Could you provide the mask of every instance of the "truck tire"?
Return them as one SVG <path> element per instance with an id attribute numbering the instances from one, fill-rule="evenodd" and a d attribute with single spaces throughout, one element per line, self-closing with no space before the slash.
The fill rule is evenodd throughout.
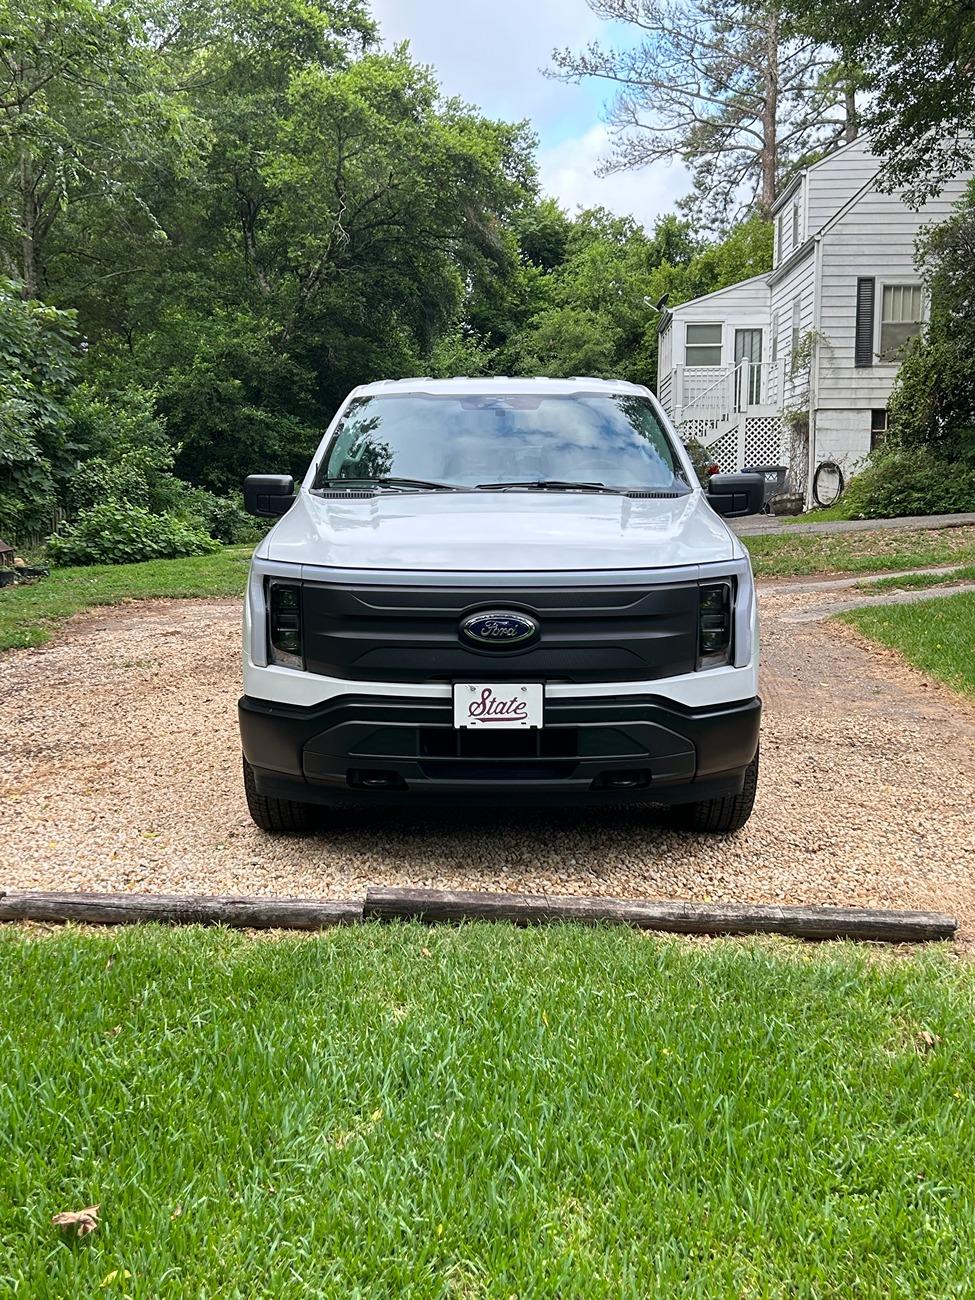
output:
<path id="1" fill-rule="evenodd" d="M 759 769 L 759 751 L 746 769 L 742 791 L 738 794 L 676 806 L 672 811 L 672 823 L 681 829 L 714 834 L 732 834 L 741 829 L 749 819 L 753 808 L 756 794 Z"/>
<path id="2" fill-rule="evenodd" d="M 255 824 L 264 831 L 282 833 L 302 833 L 313 829 L 316 824 L 317 809 L 313 805 L 265 796 L 257 791 L 253 769 L 246 759 L 242 757 L 244 789 L 248 810 Z"/>

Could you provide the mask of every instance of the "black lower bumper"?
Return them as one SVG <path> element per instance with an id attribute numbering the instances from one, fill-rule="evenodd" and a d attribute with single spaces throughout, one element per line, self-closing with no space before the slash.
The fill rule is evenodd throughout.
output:
<path id="1" fill-rule="evenodd" d="M 238 702 L 243 754 L 254 771 L 258 792 L 267 796 L 322 804 L 412 802 L 419 797 L 456 803 L 507 802 L 681 803 L 737 793 L 758 746 L 761 703 L 758 698 L 693 711 L 652 695 L 546 701 L 543 729 L 492 732 L 454 729 L 450 700 L 418 701 L 403 698 L 345 695 L 307 709 L 245 697 Z"/>

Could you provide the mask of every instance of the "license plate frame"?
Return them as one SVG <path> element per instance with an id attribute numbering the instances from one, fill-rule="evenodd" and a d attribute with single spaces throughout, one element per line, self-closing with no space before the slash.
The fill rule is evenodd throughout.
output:
<path id="1" fill-rule="evenodd" d="M 541 729 L 544 722 L 544 687 L 543 683 L 517 682 L 481 682 L 453 683 L 453 716 L 455 729 L 485 729 L 494 730 L 517 729 Z"/>

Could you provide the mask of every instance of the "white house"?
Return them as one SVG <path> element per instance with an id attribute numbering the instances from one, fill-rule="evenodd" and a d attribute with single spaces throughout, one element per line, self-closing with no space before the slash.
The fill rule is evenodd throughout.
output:
<path id="1" fill-rule="evenodd" d="M 881 164 L 864 139 L 855 140 L 798 174 L 774 204 L 775 241 L 772 271 L 664 311 L 659 324 L 658 395 L 686 439 L 694 436 L 725 471 L 758 464 L 788 466 L 794 489 L 807 492 L 817 464 L 835 460 L 848 475 L 886 432 L 886 405 L 898 367 L 897 352 L 920 328 L 926 312 L 925 294 L 915 263 L 915 240 L 924 227 L 945 219 L 971 179 L 970 173 L 954 179 L 919 212 L 909 208 L 898 193 L 882 193 L 878 186 Z"/>

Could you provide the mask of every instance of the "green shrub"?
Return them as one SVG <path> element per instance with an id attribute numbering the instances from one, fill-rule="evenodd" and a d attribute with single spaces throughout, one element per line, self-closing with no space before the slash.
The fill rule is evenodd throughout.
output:
<path id="1" fill-rule="evenodd" d="M 58 509 L 58 485 L 62 475 L 73 465 L 79 450 L 73 441 L 67 407 L 78 364 L 74 315 L 35 301 L 24 302 L 20 285 L 0 276 L 0 534 L 11 542 L 24 542 L 48 532 Z"/>
<path id="2" fill-rule="evenodd" d="M 710 476 L 710 469 L 715 464 L 714 459 L 696 438 L 692 437 L 683 444 L 697 476 L 702 485 L 706 485 Z"/>
<path id="3" fill-rule="evenodd" d="M 125 501 L 158 512 L 186 513 L 180 507 L 186 485 L 172 474 L 175 450 L 168 441 L 164 422 L 154 412 L 154 392 L 136 387 L 103 392 L 86 383 L 75 392 L 70 405 L 75 444 L 85 453 L 65 483 L 64 504 L 72 515 L 105 500 Z"/>
<path id="4" fill-rule="evenodd" d="M 103 563 L 124 563 L 201 554 L 219 549 L 219 545 L 199 527 L 165 511 L 157 513 L 127 502 L 108 500 L 81 511 L 73 522 L 64 526 L 48 540 L 48 555 L 57 564 L 85 565 Z"/>
<path id="5" fill-rule="evenodd" d="M 906 449 L 895 447 L 877 451 L 867 461 L 864 467 L 851 481 L 843 499 L 846 514 L 852 518 L 882 518 L 975 511 L 975 464 L 969 461 L 953 460 L 923 448 Z"/>
<path id="6" fill-rule="evenodd" d="M 242 545 L 258 541 L 268 528 L 246 512 L 241 497 L 219 496 L 207 489 L 187 487 L 184 493 L 181 512 L 219 542 L 230 545 Z"/>
<path id="7" fill-rule="evenodd" d="M 149 446 L 120 449 L 110 456 L 96 456 L 82 462 L 70 477 L 65 494 L 67 507 L 73 513 L 90 508 L 93 504 L 111 500 L 140 505 L 157 512 L 169 510 L 178 513 L 184 485 L 170 473 L 173 459 L 171 449 Z"/>

